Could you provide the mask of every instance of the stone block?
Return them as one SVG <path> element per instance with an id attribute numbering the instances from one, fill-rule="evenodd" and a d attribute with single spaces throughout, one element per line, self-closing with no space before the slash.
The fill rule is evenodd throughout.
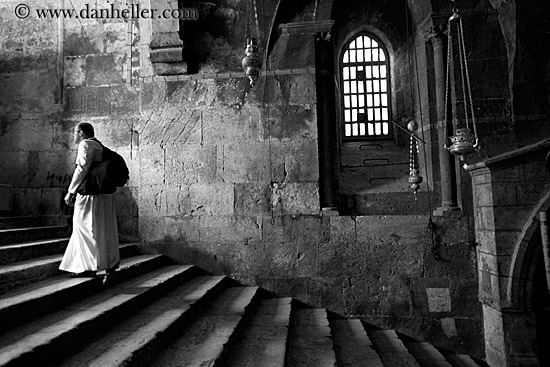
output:
<path id="1" fill-rule="evenodd" d="M 285 181 L 288 182 L 313 181 L 319 180 L 319 170 L 318 147 L 317 140 L 310 140 L 312 141 L 303 142 L 303 141 L 298 144 L 290 144 L 285 153 L 285 166 L 286 176 Z"/>
<path id="2" fill-rule="evenodd" d="M 342 286 L 344 279 L 340 277 L 318 277 L 310 276 L 308 284 L 308 288 L 310 296 L 310 301 L 313 306 L 318 307 L 326 307 L 323 305 L 332 304 L 330 310 L 338 314 L 344 314 L 345 309 L 343 295 Z"/>
<path id="3" fill-rule="evenodd" d="M 472 184 L 475 185 L 490 183 L 491 181 L 491 175 L 487 169 L 482 169 L 484 170 L 475 171 L 472 176 Z"/>
<path id="4" fill-rule="evenodd" d="M 516 182 L 517 200 L 517 205 L 532 205 L 536 204 L 545 193 L 548 192 L 548 184 L 539 183 L 531 182 Z"/>
<path id="5" fill-rule="evenodd" d="M 164 217 L 165 239 L 167 241 L 171 241 L 187 243 L 190 242 L 197 242 L 201 240 L 200 217 L 184 215 L 175 215 L 171 216 Z"/>
<path id="6" fill-rule="evenodd" d="M 129 31 L 129 26 L 130 20 L 128 21 L 121 20 L 119 21 L 105 23 L 103 33 L 104 31 L 104 52 L 108 54 L 126 54 L 130 52 L 127 39 Z M 132 57 L 129 54 L 128 57 Z"/>
<path id="7" fill-rule="evenodd" d="M 117 215 L 124 215 L 133 217 L 137 217 L 139 215 L 137 202 L 139 198 L 139 188 L 131 188 L 127 186 L 121 188 L 117 188 L 115 195 L 115 205 L 117 209 Z"/>
<path id="8" fill-rule="evenodd" d="M 161 76 L 170 75 L 183 75 L 187 73 L 187 63 L 183 62 L 154 62 L 153 65 L 154 74 Z"/>
<path id="9" fill-rule="evenodd" d="M 525 205 L 518 200 L 518 195 L 519 187 L 517 187 L 518 183 L 513 182 L 509 182 L 505 183 L 496 182 L 492 184 L 492 195 L 494 206 L 504 206 Z"/>
<path id="10" fill-rule="evenodd" d="M 86 56 L 86 61 L 84 65 L 86 69 L 85 73 L 87 86 L 109 86 L 124 83 L 124 77 L 122 73 L 122 69 L 123 61 L 126 55 L 105 54 L 101 55 L 98 54 Z M 108 97 L 112 98 L 113 96 L 111 90 Z"/>
<path id="11" fill-rule="evenodd" d="M 259 219 L 253 217 L 228 215 L 201 215 L 199 225 L 201 241 L 209 243 L 238 243 L 243 242 L 258 241 L 261 236 L 261 231 Z"/>
<path id="12" fill-rule="evenodd" d="M 3 85 L 9 85 L 9 88 L 4 88 L 0 89 L 0 114 L 4 115 L 15 114 L 19 114 L 23 111 L 26 113 L 50 113 L 58 100 L 59 94 L 59 84 L 56 73 L 49 70 L 37 70 L 39 71 L 18 72 L 10 74 L 4 74 L 0 75 L 0 82 Z"/>
<path id="13" fill-rule="evenodd" d="M 491 207 L 480 207 L 475 209 L 475 216 L 476 230 L 495 230 L 495 222 L 493 208 Z"/>
<path id="14" fill-rule="evenodd" d="M 176 185 L 181 185 L 183 184 L 190 185 L 198 183 L 212 183 L 216 181 L 217 159 L 217 147 L 212 145 L 188 144 L 183 145 L 172 145 L 166 146 L 165 155 L 165 178 L 167 184 Z"/>
<path id="15" fill-rule="evenodd" d="M 153 27 L 152 40 L 151 38 L 150 46 L 152 49 L 161 48 L 179 45 L 183 45 L 183 43 L 179 36 L 178 31 L 178 25 L 177 20 L 171 19 L 163 19 L 161 20 L 154 20 L 152 23 Z"/>
<path id="16" fill-rule="evenodd" d="M 74 169 L 76 156 L 69 154 L 65 151 L 30 151 L 28 157 L 28 183 L 29 187 L 57 187 L 61 186 L 64 187 L 69 184 Z"/>
<path id="17" fill-rule="evenodd" d="M 519 244 L 520 239 L 521 241 L 522 232 L 518 230 L 500 230 L 495 233 L 495 243 L 498 244 L 498 255 L 505 256 L 511 256 L 515 253 L 516 248 Z"/>
<path id="18" fill-rule="evenodd" d="M 190 197 L 191 213 L 195 215 L 230 215 L 234 214 L 234 185 L 230 183 L 221 183 L 217 184 L 196 184 L 190 185 L 189 190 Z"/>
<path id="19" fill-rule="evenodd" d="M 505 282 L 501 288 L 505 291 L 503 295 L 505 297 L 502 299 L 506 299 L 507 288 L 508 278 L 510 274 L 510 268 L 511 264 L 512 256 L 508 255 L 499 255 L 497 258 L 498 273 L 496 273 L 500 276 L 500 280 Z"/>
<path id="20" fill-rule="evenodd" d="M 499 264 L 498 262 L 500 257 L 489 254 L 484 253 L 480 251 L 478 254 L 478 267 L 479 271 L 490 273 L 492 275 L 500 275 L 499 270 Z"/>
<path id="21" fill-rule="evenodd" d="M 270 148 L 268 143 L 247 143 L 247 149 L 243 150 L 243 143 L 241 143 L 224 144 L 221 152 L 222 154 L 221 160 L 222 164 L 218 166 L 218 177 L 222 177 L 224 182 L 233 182 L 237 183 L 250 182 L 271 182 Z"/>
<path id="22" fill-rule="evenodd" d="M 497 255 L 496 236 L 496 232 L 491 230 L 477 229 L 476 227 L 476 241 L 479 245 L 478 250 L 490 254 Z"/>
<path id="23" fill-rule="evenodd" d="M 364 316 L 383 315 L 382 304 L 382 291 L 380 285 L 380 278 L 372 275 L 373 274 L 366 274 L 361 277 L 348 277 L 342 281 L 342 295 L 344 302 L 345 314 L 354 316 L 360 318 Z"/>
<path id="24" fill-rule="evenodd" d="M 527 182 L 547 182 L 550 178 L 548 171 L 546 170 L 544 158 L 536 158 L 531 161 L 523 165 L 524 180 Z"/>
<path id="25" fill-rule="evenodd" d="M 476 207 L 491 206 L 493 205 L 493 194 L 492 185 L 489 183 L 483 183 L 481 184 L 474 185 L 474 204 Z"/>
<path id="26" fill-rule="evenodd" d="M 140 179 L 140 185 L 154 185 L 163 184 L 165 179 L 164 174 L 165 151 L 161 147 L 154 145 L 140 145 L 140 153 L 139 157 L 140 163 L 140 171 L 139 175 Z"/>
<path id="27" fill-rule="evenodd" d="M 332 278 L 350 276 L 361 273 L 364 268 L 362 258 L 361 256 L 350 257 L 350 253 L 353 246 L 340 242 L 332 242 L 327 244 L 320 244 L 318 250 L 318 275 L 327 278 Z"/>
<path id="28" fill-rule="evenodd" d="M 256 274 L 256 277 L 265 278 L 265 277 L 278 279 L 282 279 L 296 276 L 297 248 L 297 243 L 282 242 L 274 244 L 263 241 L 249 248 L 250 260 L 250 269 L 252 274 Z"/>
<path id="29" fill-rule="evenodd" d="M 120 243 L 124 243 L 139 242 L 140 237 L 139 230 L 139 218 L 137 217 L 124 215 L 120 216 L 117 215 L 117 219 L 119 239 Z"/>
<path id="30" fill-rule="evenodd" d="M 318 182 L 299 182 L 301 183 L 277 184 L 273 184 L 272 195 L 272 200 L 275 214 L 281 212 L 285 214 L 318 214 L 320 210 L 319 193 Z"/>
<path id="31" fill-rule="evenodd" d="M 258 128 L 259 117 L 257 109 L 253 108 L 243 108 L 239 105 L 234 105 L 234 108 L 218 104 L 216 108 L 210 108 L 203 110 L 201 121 L 203 132 L 203 137 L 206 142 L 220 145 L 233 145 L 245 142 L 251 142 L 250 138 L 253 136 L 258 136 L 259 126 Z M 204 96 L 204 102 L 210 104 L 216 101 L 215 86 L 211 85 L 213 80 L 199 82 L 206 89 Z M 198 90 L 199 95 L 191 99 L 196 103 L 202 103 L 197 97 L 201 96 L 201 89 Z"/>
<path id="32" fill-rule="evenodd" d="M 63 81 L 65 87 L 71 87 L 86 86 L 86 68 L 87 70 L 86 62 L 86 58 L 82 57 L 78 57 L 74 58 L 65 58 L 64 65 L 64 77 Z"/>
<path id="33" fill-rule="evenodd" d="M 166 186 L 164 185 L 154 184 L 156 185 L 142 185 L 139 189 L 138 204 L 140 217 L 144 216 L 148 216 L 153 217 L 157 216 L 161 218 L 167 215 L 167 201 Z"/>
<path id="34" fill-rule="evenodd" d="M 253 183 L 239 183 L 235 184 L 235 214 L 240 215 L 263 215 L 271 213 L 271 203 L 270 196 L 271 190 L 269 185 L 251 182 Z"/>
<path id="35" fill-rule="evenodd" d="M 150 56 L 151 62 L 156 63 L 168 63 L 183 62 L 183 46 L 176 47 L 171 47 L 155 49 L 150 50 Z"/>
<path id="36" fill-rule="evenodd" d="M 494 207 L 494 217 L 495 229 L 500 230 L 522 230 L 524 225 L 532 210 L 532 207 L 528 206 L 503 206 L 499 207 Z"/>
<path id="37" fill-rule="evenodd" d="M 114 103 L 112 95 L 113 91 L 108 87 L 96 86 L 98 87 L 83 87 L 69 88 L 65 90 L 66 102 L 66 109 L 68 113 L 83 113 L 87 114 L 91 113 L 102 116 L 108 115 L 112 115 L 113 111 L 113 105 Z"/>
<path id="38" fill-rule="evenodd" d="M 317 243 L 326 242 L 325 236 L 327 231 L 321 216 L 315 215 L 303 215 L 295 216 L 293 215 L 283 216 L 284 242 L 295 242 L 299 245 L 306 242 Z"/>
<path id="39" fill-rule="evenodd" d="M 487 356 L 487 362 L 491 365 L 498 366 L 502 366 L 506 365 L 505 358 L 506 353 L 505 346 L 503 323 L 502 314 L 495 309 L 487 305 L 483 305 L 483 312 L 484 328 L 485 332 L 484 336 Z"/>
<path id="40" fill-rule="evenodd" d="M 428 301 L 428 308 L 430 312 L 436 312 L 434 313 L 443 312 L 451 312 L 451 297 L 449 288 L 427 288 L 426 293 Z"/>
<path id="41" fill-rule="evenodd" d="M 283 222 L 285 217 L 281 216 L 262 216 L 262 243 L 269 243 L 273 244 L 280 243 L 284 242 L 284 235 L 285 237 Z"/>
<path id="42" fill-rule="evenodd" d="M 7 152 L 1 152 L 2 160 L 0 160 L 0 183 L 7 184 L 17 187 L 26 187 L 29 179 L 28 175 L 29 173 L 28 163 L 29 165 L 28 157 L 29 153 L 25 151 L 9 151 Z M 4 144 L 0 143 L 0 147 Z"/>
<path id="43" fill-rule="evenodd" d="M 140 215 L 139 220 L 140 237 L 142 241 L 147 242 L 154 242 L 163 241 L 166 237 L 167 233 L 165 231 L 165 218 L 157 216 L 144 216 Z"/>
<path id="44" fill-rule="evenodd" d="M 248 259 L 248 246 L 244 243 L 218 243 L 210 245 L 210 254 L 214 260 L 212 271 L 217 274 L 223 274 L 233 278 L 238 279 L 240 274 L 246 274 L 249 268 Z"/>
<path id="45" fill-rule="evenodd" d="M 315 74 L 311 74 L 305 74 L 289 76 L 285 77 L 289 80 L 288 86 L 285 91 L 284 95 L 288 95 L 288 104 L 317 104 L 316 95 L 316 85 Z"/>
<path id="46" fill-rule="evenodd" d="M 298 241 L 295 256 L 296 260 L 295 275 L 303 277 L 308 277 L 313 276 L 318 274 L 318 267 L 319 243 L 314 241 Z"/>
<path id="47" fill-rule="evenodd" d="M 524 181 L 525 174 L 524 173 L 524 167 L 521 165 L 517 166 L 514 166 L 496 170 L 492 171 L 491 178 L 493 183 L 500 182 L 517 182 Z"/>
<path id="48" fill-rule="evenodd" d="M 281 297 L 287 297 L 292 295 L 295 299 L 305 303 L 310 303 L 310 278 L 306 277 L 294 277 L 290 276 L 279 278 L 275 278 L 265 275 L 257 276 L 257 285 L 275 293 Z"/>
<path id="49" fill-rule="evenodd" d="M 31 204 L 38 205 L 39 214 L 41 215 L 60 214 L 64 213 L 66 205 L 63 200 L 67 192 L 66 188 L 43 188 L 40 192 L 40 201 L 37 203 L 35 202 Z"/>
<path id="50" fill-rule="evenodd" d="M 356 241 L 356 222 L 355 217 L 349 216 L 336 216 L 330 218 L 330 244 L 345 243 L 352 243 Z"/>
<path id="51" fill-rule="evenodd" d="M 148 145 L 159 145 L 168 147 L 178 153 L 184 152 L 186 148 L 195 149 L 200 144 L 204 143 L 201 138 L 202 130 L 202 111 L 192 111 L 173 104 L 164 103 L 159 105 L 160 110 L 156 111 L 149 111 L 138 129 L 140 132 L 140 143 Z"/>
<path id="52" fill-rule="evenodd" d="M 174 216 L 191 215 L 192 209 L 189 192 L 189 187 L 185 185 L 168 185 L 165 190 L 167 206 L 166 207 L 166 215 L 170 216 Z"/>

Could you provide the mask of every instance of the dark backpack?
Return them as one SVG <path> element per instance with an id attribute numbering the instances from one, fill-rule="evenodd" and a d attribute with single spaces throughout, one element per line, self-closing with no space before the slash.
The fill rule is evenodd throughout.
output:
<path id="1" fill-rule="evenodd" d="M 87 175 L 79 187 L 77 192 L 82 195 L 111 194 L 116 192 L 116 187 L 122 187 L 127 184 L 129 177 L 129 170 L 123 157 L 119 154 L 100 143 L 103 149 L 102 157 L 103 161 L 92 162 Z"/>

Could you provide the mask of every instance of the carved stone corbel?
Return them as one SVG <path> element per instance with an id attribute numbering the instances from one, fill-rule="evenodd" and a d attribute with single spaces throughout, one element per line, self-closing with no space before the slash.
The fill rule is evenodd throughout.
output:
<path id="1" fill-rule="evenodd" d="M 180 27 L 180 20 L 176 18 L 152 17 L 151 22 L 152 32 L 150 44 L 150 58 L 156 75 L 165 75 L 184 74 L 187 70 L 187 66 L 184 54 L 185 49 L 184 44 L 180 36 L 181 32 Z M 178 0 L 150 0 L 151 8 L 168 13 L 178 9 Z"/>

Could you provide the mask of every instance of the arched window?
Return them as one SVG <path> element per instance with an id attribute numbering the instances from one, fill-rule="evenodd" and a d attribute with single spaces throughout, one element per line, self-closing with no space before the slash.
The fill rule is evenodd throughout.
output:
<path id="1" fill-rule="evenodd" d="M 391 137 L 391 128 L 389 61 L 388 55 L 383 45 L 373 36 L 362 33 L 347 44 L 344 48 L 340 62 L 343 133 L 344 140 L 380 139 Z"/>

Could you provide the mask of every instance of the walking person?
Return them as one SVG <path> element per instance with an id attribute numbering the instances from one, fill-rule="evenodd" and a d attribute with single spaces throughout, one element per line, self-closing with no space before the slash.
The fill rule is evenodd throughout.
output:
<path id="1" fill-rule="evenodd" d="M 104 283 L 107 279 L 107 276 L 119 266 L 120 261 L 118 231 L 116 217 L 114 194 L 82 195 L 78 193 L 79 187 L 89 171 L 92 162 L 101 161 L 103 149 L 102 145 L 95 137 L 93 126 L 89 123 L 79 123 L 74 130 L 74 143 L 78 145 L 76 165 L 65 201 L 67 205 L 74 205 L 73 226 L 72 234 L 60 265 L 59 269 L 71 273 L 71 277 L 94 277 L 105 270 Z"/>

